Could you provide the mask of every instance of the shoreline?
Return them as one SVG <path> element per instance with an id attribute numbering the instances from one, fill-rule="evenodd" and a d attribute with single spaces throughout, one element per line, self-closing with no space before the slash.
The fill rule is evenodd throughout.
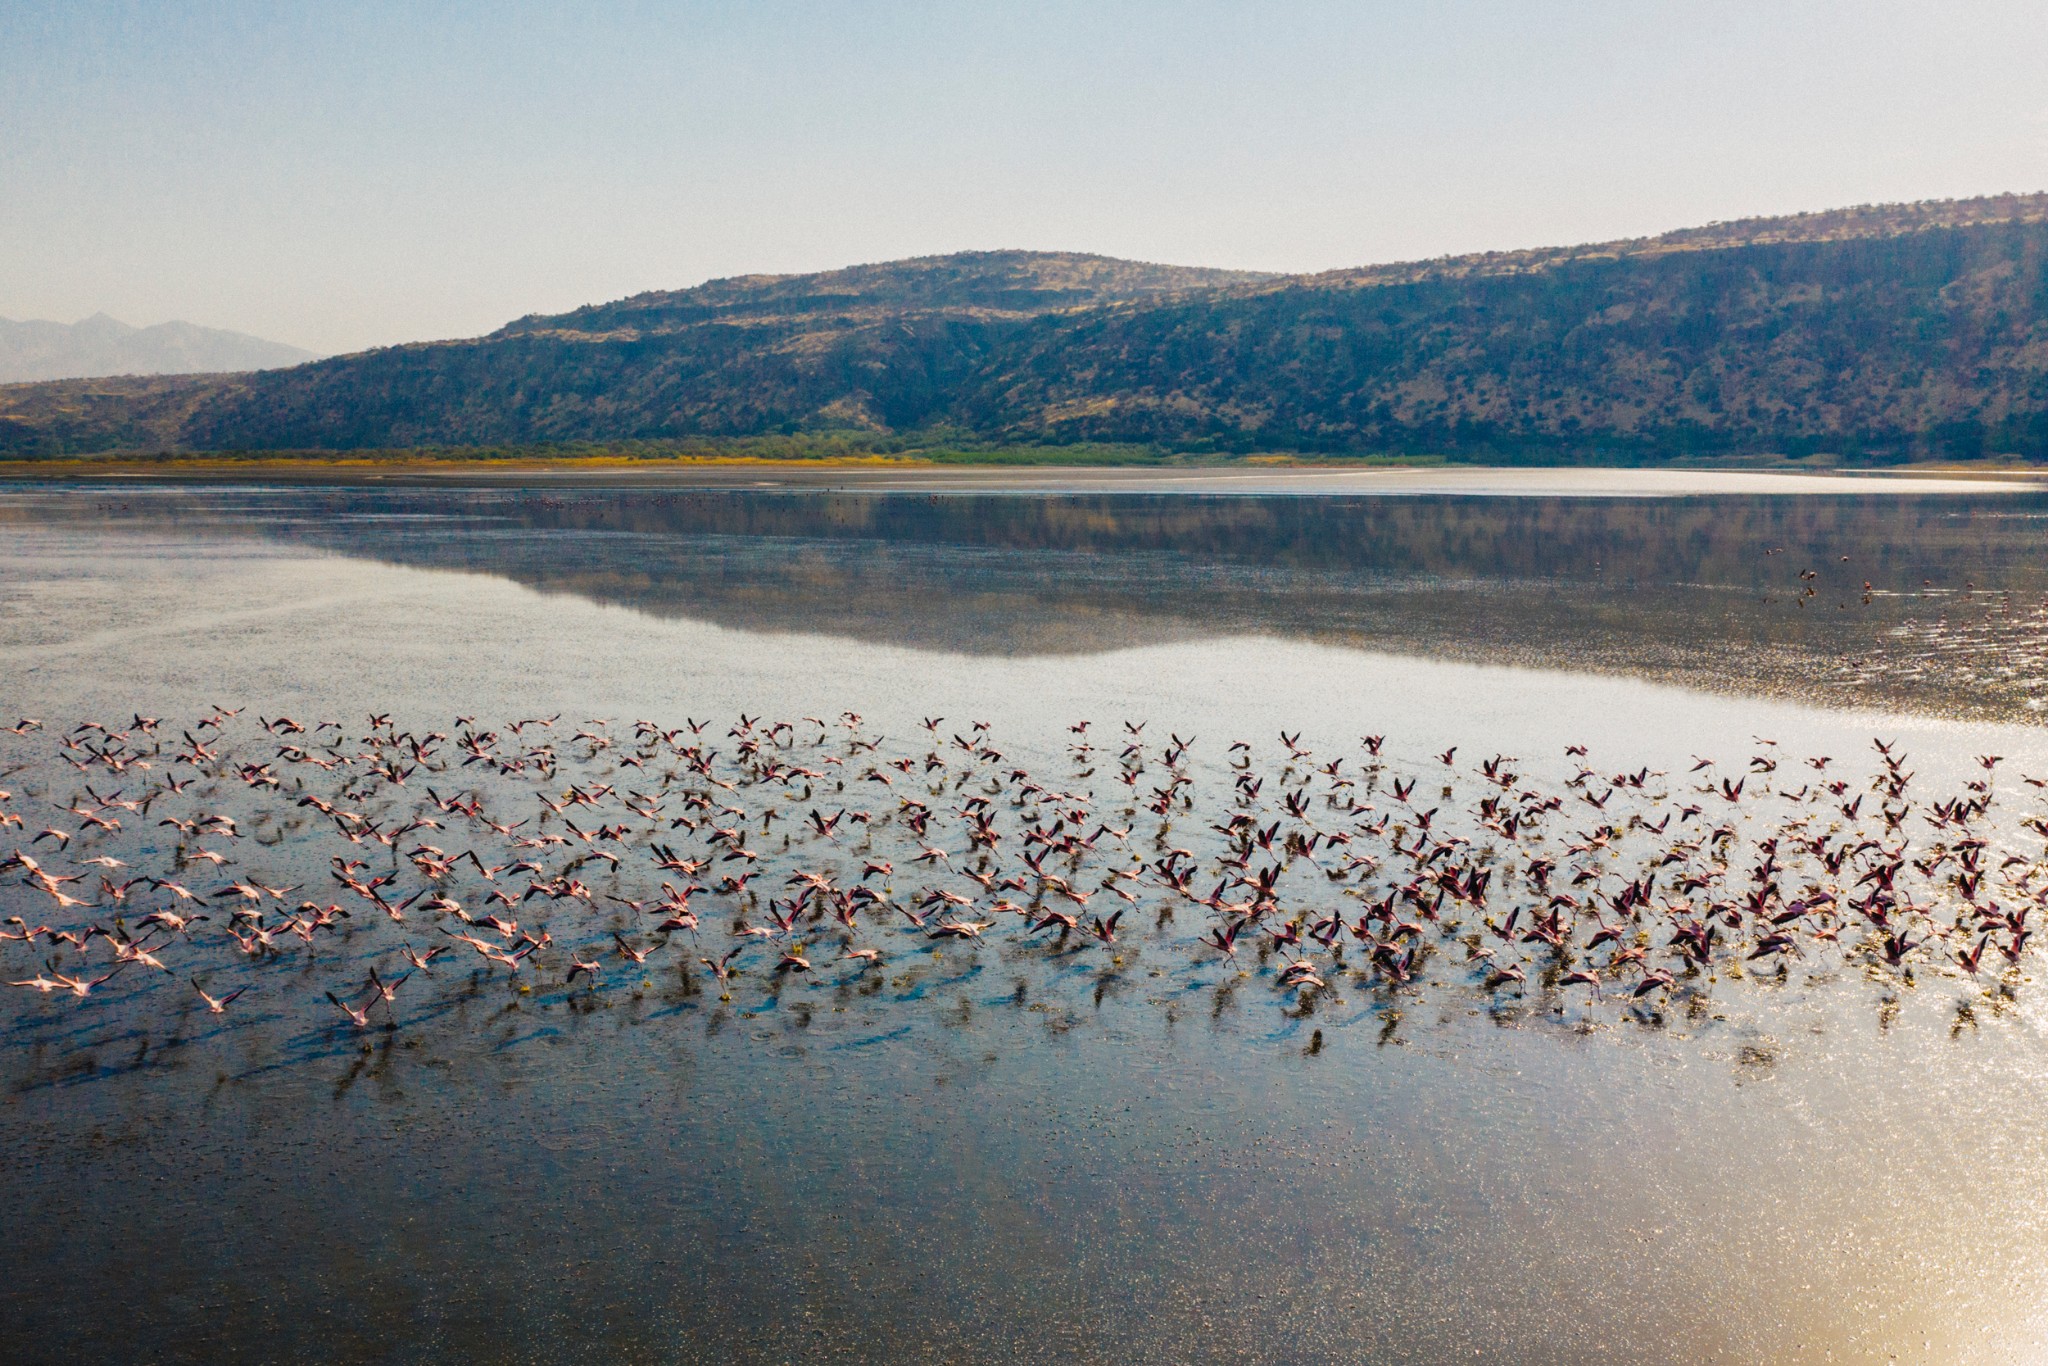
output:
<path id="1" fill-rule="evenodd" d="M 2048 489 L 2048 472 L 1933 466 L 1847 472 L 1780 467 L 1446 465 L 1439 462 L 1284 462 L 1268 459 L 1197 465 L 966 464 L 867 456 L 801 460 L 763 458 L 438 460 L 209 458 L 0 461 L 0 484 L 97 486 L 114 484 L 635 489 L 711 491 L 773 490 L 863 493 L 1201 493 L 1227 495 L 1321 495 L 1684 496 L 1694 494 L 1890 494 L 2030 492 Z"/>

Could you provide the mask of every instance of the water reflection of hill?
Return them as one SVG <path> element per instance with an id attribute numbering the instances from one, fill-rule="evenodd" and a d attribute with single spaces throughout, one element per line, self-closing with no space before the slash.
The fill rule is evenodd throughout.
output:
<path id="1" fill-rule="evenodd" d="M 406 565 L 495 574 L 537 589 L 743 629 L 803 631 L 974 653 L 1076 653 L 1229 634 L 1265 633 L 1443 657 L 1624 672 L 1713 688 L 1984 715 L 2031 717 L 2030 700 L 2048 691 L 2041 604 L 2048 577 L 2038 553 L 2048 496 L 1662 499 L 1292 498 L 1155 496 L 987 497 L 766 492 L 467 492 L 304 489 L 224 494 L 166 490 L 103 497 L 89 515 L 268 538 Z"/>

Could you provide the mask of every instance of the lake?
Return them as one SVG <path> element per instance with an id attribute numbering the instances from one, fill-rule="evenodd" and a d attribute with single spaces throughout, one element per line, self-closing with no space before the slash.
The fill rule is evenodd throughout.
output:
<path id="1" fill-rule="evenodd" d="M 2047 1039 L 2025 912 L 2039 901 L 2048 755 L 2048 494 L 2028 484 L 1542 471 L 1445 472 L 1362 480 L 1123 475 L 708 477 L 675 486 L 22 484 L 0 487 L 0 727 L 0 807 L 18 814 L 0 912 L 92 941 L 0 940 L 4 978 L 106 982 L 0 995 L 4 1319 L 15 1358 L 361 1358 L 1725 1361 L 2016 1361 L 2048 1351 Z"/>

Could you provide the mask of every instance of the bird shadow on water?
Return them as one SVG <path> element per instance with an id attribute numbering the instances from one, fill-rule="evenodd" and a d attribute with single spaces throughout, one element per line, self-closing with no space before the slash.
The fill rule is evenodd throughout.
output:
<path id="1" fill-rule="evenodd" d="M 870 1048 L 909 1037 L 913 1032 L 913 1026 L 907 1023 L 896 1028 L 854 1039 L 842 1040 L 828 1046 L 832 1051 L 858 1050 Z"/>
<path id="2" fill-rule="evenodd" d="M 552 1024 L 540 1023 L 523 1033 L 510 1035 L 497 1041 L 492 1047 L 493 1052 L 502 1052 L 535 1043 L 564 1037 L 566 1031 Z"/>
<path id="3" fill-rule="evenodd" d="M 245 1016 L 196 1033 L 158 1036 L 143 1028 L 101 1020 L 80 1021 L 76 1028 L 54 1030 L 50 1036 L 25 1041 L 15 1047 L 29 1056 L 28 1068 L 9 1085 L 13 1094 L 26 1095 L 45 1090 L 83 1086 L 151 1073 L 175 1073 L 200 1062 L 199 1048 L 252 1033 L 281 1015 L 265 1016 Z M 59 1055 L 52 1060 L 43 1056 L 52 1050 Z"/>

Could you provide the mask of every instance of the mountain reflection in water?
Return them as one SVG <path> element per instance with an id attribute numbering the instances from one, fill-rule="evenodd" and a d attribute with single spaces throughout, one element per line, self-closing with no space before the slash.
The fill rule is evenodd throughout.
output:
<path id="1" fill-rule="evenodd" d="M 1079 654 L 1140 645 L 1257 633 L 1444 658 L 1631 674 L 1708 689 L 1983 719 L 2032 720 L 2048 687 L 2041 535 L 2048 494 L 1668 497 L 1660 498 L 1306 497 L 1128 494 L 1034 496 L 796 491 L 191 489 L 101 490 L 89 501 L 18 496 L 0 504 L 0 522 L 51 516 L 195 536 L 248 535 L 406 566 L 492 574 L 547 592 L 743 629 L 817 633 L 972 654 Z"/>

